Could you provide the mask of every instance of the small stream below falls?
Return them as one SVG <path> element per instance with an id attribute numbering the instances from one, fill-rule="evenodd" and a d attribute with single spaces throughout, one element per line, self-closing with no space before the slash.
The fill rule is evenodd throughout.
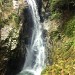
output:
<path id="1" fill-rule="evenodd" d="M 38 9 L 36 3 L 36 1 L 34 0 L 27 0 L 28 5 L 29 7 L 28 8 L 30 13 L 31 13 L 33 21 L 34 27 L 33 28 L 31 40 L 29 46 L 27 48 L 27 53 L 26 60 L 24 66 L 22 70 L 18 75 L 41 75 L 41 72 L 43 68 L 45 65 L 45 48 L 43 40 L 43 36 L 42 31 L 43 31 L 42 26 L 40 22 L 40 18 L 38 13 Z"/>

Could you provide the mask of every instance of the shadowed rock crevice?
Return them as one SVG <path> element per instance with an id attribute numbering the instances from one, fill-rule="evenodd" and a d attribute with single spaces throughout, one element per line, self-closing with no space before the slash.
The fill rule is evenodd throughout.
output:
<path id="1" fill-rule="evenodd" d="M 4 75 L 15 75 L 19 73 L 22 69 L 24 65 L 26 57 L 26 52 L 27 54 L 26 46 L 27 48 L 30 43 L 31 45 L 31 40 L 33 29 L 34 24 L 33 20 L 32 15 L 28 7 L 26 7 L 25 9 L 24 7 L 22 14 L 20 15 L 22 24 L 21 28 L 19 32 L 18 43 L 15 49 L 11 51 L 9 57 L 10 57 L 8 62 L 6 74 Z M 37 5 L 39 9 L 38 11 L 41 18 L 41 9 L 42 7 L 41 2 L 42 4 L 41 0 L 38 2 L 37 0 Z"/>
<path id="2" fill-rule="evenodd" d="M 25 62 L 26 52 L 26 45 L 27 47 L 30 42 L 32 31 L 33 24 L 32 17 L 30 17 L 31 15 L 28 9 L 29 8 L 25 8 L 23 11 L 22 16 L 21 14 L 22 20 L 22 25 L 21 29 L 19 33 L 18 43 L 16 48 L 12 51 L 11 52 L 10 58 L 9 59 L 8 63 L 7 67 L 8 65 L 6 75 L 15 75 L 22 70 L 23 66 Z"/>

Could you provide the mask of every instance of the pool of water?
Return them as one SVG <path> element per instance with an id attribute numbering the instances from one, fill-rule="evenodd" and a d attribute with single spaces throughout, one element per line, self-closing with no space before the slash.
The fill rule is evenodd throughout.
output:
<path id="1" fill-rule="evenodd" d="M 17 75 L 35 75 L 33 73 L 26 71 L 22 72 Z"/>

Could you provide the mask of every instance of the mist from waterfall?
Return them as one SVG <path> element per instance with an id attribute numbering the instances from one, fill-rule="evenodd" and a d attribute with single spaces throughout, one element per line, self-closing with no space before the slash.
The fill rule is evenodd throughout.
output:
<path id="1" fill-rule="evenodd" d="M 27 48 L 27 54 L 25 63 L 23 69 L 18 75 L 41 75 L 41 72 L 43 68 L 45 65 L 45 49 L 43 39 L 43 38 L 42 34 L 43 36 L 42 31 L 43 31 L 42 26 L 40 22 L 40 18 L 38 13 L 38 9 L 36 3 L 36 1 L 34 0 L 27 0 L 27 1 L 29 8 L 28 6 L 29 10 L 30 14 L 31 13 L 34 24 L 32 35 L 31 40 L 31 42 Z"/>

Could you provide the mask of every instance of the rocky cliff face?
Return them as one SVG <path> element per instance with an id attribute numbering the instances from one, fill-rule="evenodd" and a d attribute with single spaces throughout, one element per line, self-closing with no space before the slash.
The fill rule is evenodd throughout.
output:
<path id="1" fill-rule="evenodd" d="M 17 0 L 16 2 L 13 0 L 13 2 L 12 1 L 10 2 L 9 0 L 6 2 L 1 2 L 3 3 L 3 7 L 2 4 L 0 10 L 1 10 L 0 14 L 1 18 L 0 20 L 1 26 L 0 34 L 1 32 L 0 37 L 0 64 L 1 62 L 0 67 L 1 67 L 0 72 L 1 75 L 14 75 L 21 71 L 22 68 L 25 61 L 26 50 L 26 46 L 28 46 L 28 44 L 31 38 L 29 37 L 31 37 L 33 24 L 31 15 L 29 12 L 29 10 L 27 8 L 28 6 L 26 2 L 25 3 L 22 1 L 18 2 Z M 41 14 L 42 2 L 39 0 L 37 2 L 37 3 L 39 10 L 38 10 L 40 17 L 41 21 L 42 19 L 42 12 Z M 13 7 L 12 8 L 12 3 L 13 3 Z M 4 8 L 5 10 L 2 9 Z M 11 6 L 10 4 L 11 2 Z M 30 25 L 31 23 L 31 27 Z M 16 4 L 17 3 L 19 4 Z"/>
<path id="2" fill-rule="evenodd" d="M 23 8 L 24 6 L 23 5 L 21 6 L 22 8 L 17 10 L 14 10 L 12 6 L 13 2 L 8 0 L 6 1 L 0 1 L 0 18 L 1 16 L 0 21 L 0 64 L 1 62 L 0 67 L 0 74 L 3 75 L 4 75 L 6 71 L 7 65 L 9 62 L 7 61 L 11 61 L 9 65 L 10 65 L 11 69 L 13 67 L 11 66 L 16 66 L 14 67 L 13 68 L 17 67 L 15 68 L 19 68 L 14 64 L 17 64 L 18 63 L 20 66 L 21 62 L 19 64 L 18 62 L 21 61 L 22 55 L 23 52 L 21 52 L 21 48 L 22 49 L 19 43 L 18 42 L 20 41 L 18 37 L 21 35 L 19 33 L 22 27 L 21 25 L 20 16 L 21 11 Z M 18 46 L 18 50 L 17 48 Z M 20 57 L 21 55 L 21 58 Z"/>
<path id="3" fill-rule="evenodd" d="M 41 73 L 43 73 L 47 75 L 53 74 L 58 75 L 61 73 L 75 75 L 75 71 L 74 73 L 75 67 L 75 35 L 75 16 L 74 10 L 70 11 L 67 8 L 67 6 L 64 10 L 63 8 L 66 3 L 61 5 L 62 9 L 57 6 L 49 7 L 50 6 L 48 2 L 45 0 L 44 0 L 43 4 L 42 12 L 41 10 L 41 4 L 40 7 L 39 14 L 40 14 L 40 18 L 42 18 L 43 26 L 44 30 L 43 32 L 44 40 L 46 45 L 46 49 L 47 59 L 46 57 L 47 63 L 46 61 L 47 66 L 45 70 Z M 27 21 L 32 24 L 31 17 L 29 18 L 27 18 L 31 15 L 28 15 L 28 9 L 25 7 L 28 7 L 27 2 L 25 5 L 23 1 L 21 1 L 19 7 L 20 5 L 19 10 L 13 10 L 12 3 L 13 2 L 8 0 L 5 2 L 1 2 L 0 5 L 0 25 L 1 23 L 0 30 L 1 28 L 0 33 L 0 74 L 3 75 L 6 73 L 7 74 L 5 75 L 13 75 L 21 71 L 22 68 L 24 63 L 26 52 L 26 47 L 28 44 L 32 33 L 31 32 L 33 26 L 32 25 L 30 26 Z M 71 9 L 71 6 L 73 7 L 73 4 L 71 2 L 72 5 L 69 5 Z M 52 0 L 51 6 L 54 5 Z M 54 9 L 54 13 L 53 10 L 50 9 Z M 6 68 L 7 68 L 7 72 L 6 72 Z M 53 8 L 56 7 L 56 9 Z M 60 1 L 59 4 L 61 3 Z M 42 13 L 40 13 L 41 11 Z M 55 2 L 56 4 L 56 1 Z"/>
<path id="4" fill-rule="evenodd" d="M 9 51 L 5 53 L 7 53 L 7 56 L 4 56 L 7 58 L 6 63 L 7 61 L 6 66 L 7 64 L 7 69 L 5 69 L 5 75 L 15 75 L 21 71 L 23 67 L 25 61 L 26 51 L 26 47 L 27 47 L 29 43 L 31 38 L 32 32 L 33 23 L 31 13 L 29 12 L 28 7 L 25 1 L 26 6 L 22 7 L 24 8 L 18 9 L 19 8 L 14 9 L 14 13 L 12 14 L 12 18 L 13 18 L 11 22 L 9 23 L 12 23 L 8 26 L 7 24 L 7 26 L 5 25 L 1 30 L 1 39 L 2 37 L 3 41 L 6 41 L 5 44 L 2 45 L 6 46 L 5 45 L 7 42 L 7 47 L 9 47 L 4 50 Z M 1 45 L 2 49 L 0 50 L 3 50 L 4 46 L 3 48 Z M 41 12 L 40 10 L 39 14 Z M 6 30 L 7 28 L 7 32 Z M 1 41 L 2 43 L 2 40 Z"/>

